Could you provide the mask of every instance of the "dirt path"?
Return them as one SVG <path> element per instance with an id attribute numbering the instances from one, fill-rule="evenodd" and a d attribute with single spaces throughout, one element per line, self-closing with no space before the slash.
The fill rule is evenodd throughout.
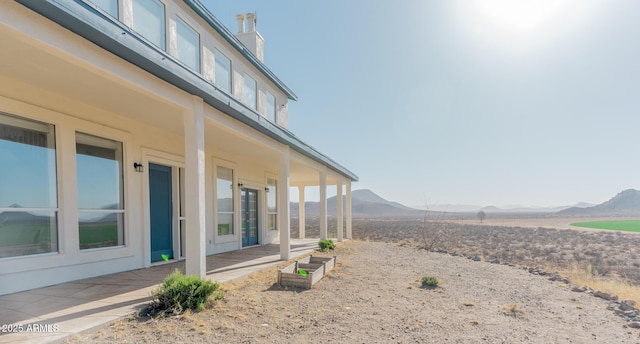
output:
<path id="1" fill-rule="evenodd" d="M 72 338 L 70 343 L 105 342 L 134 343 L 198 343 L 457 343 L 640 343 L 638 330 L 623 327 L 625 321 L 606 309 L 609 302 L 581 293 L 571 292 L 566 285 L 512 267 L 482 262 L 385 243 L 350 241 L 337 248 L 337 268 L 309 291 L 284 290 L 274 285 L 276 273 L 274 268 L 244 280 L 223 287 L 228 290 L 225 299 L 213 308 L 200 313 L 177 317 L 140 321 L 133 316 L 98 332 Z M 436 276 L 440 282 L 440 288 L 428 290 L 420 287 L 420 276 Z"/>

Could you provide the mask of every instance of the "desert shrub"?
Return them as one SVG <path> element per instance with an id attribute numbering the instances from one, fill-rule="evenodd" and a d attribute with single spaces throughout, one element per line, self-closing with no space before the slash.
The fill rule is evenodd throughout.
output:
<path id="1" fill-rule="evenodd" d="M 335 248 L 335 244 L 332 240 L 328 239 L 321 239 L 319 242 L 319 246 L 321 250 L 325 252 L 327 251 L 334 250 Z"/>
<path id="2" fill-rule="evenodd" d="M 438 286 L 439 282 L 436 277 L 428 276 L 424 276 L 421 281 L 422 287 L 426 287 L 433 288 Z"/>
<path id="3" fill-rule="evenodd" d="M 215 293 L 215 299 L 218 300 L 222 299 L 224 295 L 219 289 L 220 285 L 209 280 L 200 278 L 196 276 L 185 276 L 177 269 L 166 278 L 165 278 L 161 286 L 153 292 L 154 296 L 154 302 L 151 308 L 151 313 L 157 313 L 162 312 L 178 314 L 182 313 L 188 309 L 196 311 L 200 311 L 205 308 L 205 304 L 208 298 Z"/>

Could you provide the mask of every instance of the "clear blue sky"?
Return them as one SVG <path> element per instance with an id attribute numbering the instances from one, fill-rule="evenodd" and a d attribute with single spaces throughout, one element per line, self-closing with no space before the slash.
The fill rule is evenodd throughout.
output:
<path id="1" fill-rule="evenodd" d="M 258 30 L 265 39 L 265 64 L 299 95 L 299 102 L 290 102 L 289 129 L 357 174 L 361 180 L 353 188 L 368 188 L 386 198 L 409 205 L 450 203 L 488 205 L 564 205 L 581 201 L 601 203 L 625 188 L 640 188 L 640 9 L 640 1 L 624 0 L 515 1 L 335 0 L 311 1 L 289 0 L 201 0 L 232 32 L 236 31 L 235 14 L 258 11 Z"/>

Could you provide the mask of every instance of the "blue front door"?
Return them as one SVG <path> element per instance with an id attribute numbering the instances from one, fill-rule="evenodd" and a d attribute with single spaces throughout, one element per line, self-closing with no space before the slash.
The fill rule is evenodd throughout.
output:
<path id="1" fill-rule="evenodd" d="M 151 233 L 151 262 L 159 261 L 163 259 L 162 255 L 165 255 L 169 259 L 173 258 L 172 221 L 172 215 L 173 211 L 172 202 L 172 178 L 171 167 L 149 163 L 150 222 Z"/>
<path id="2" fill-rule="evenodd" d="M 241 202 L 242 208 L 242 246 L 258 245 L 258 191 L 251 189 L 243 189 L 242 192 Z"/>

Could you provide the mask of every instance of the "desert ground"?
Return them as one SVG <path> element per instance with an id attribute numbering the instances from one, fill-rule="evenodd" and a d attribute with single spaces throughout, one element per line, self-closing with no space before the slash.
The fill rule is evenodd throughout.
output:
<path id="1" fill-rule="evenodd" d="M 637 274 L 629 272 L 639 261 L 640 235 L 600 232 L 433 222 L 403 219 L 399 220 L 355 220 L 353 240 L 341 243 L 333 254 L 337 256 L 336 269 L 309 290 L 283 288 L 276 285 L 277 268 L 263 271 L 246 279 L 223 285 L 226 295 L 224 300 L 211 303 L 207 310 L 178 316 L 150 318 L 140 314 L 121 319 L 105 329 L 69 338 L 68 343 L 116 342 L 123 343 L 192 343 L 305 343 L 318 342 L 341 343 L 640 343 L 640 332 L 612 310 L 613 303 L 585 292 L 572 291 L 576 284 L 548 279 L 555 271 L 569 275 L 573 272 L 587 272 L 592 281 L 599 279 L 613 281 L 611 292 L 625 298 L 626 287 L 637 285 Z M 435 276 L 440 283 L 436 289 L 421 288 L 420 280 L 424 276 Z M 480 261 L 469 259 L 477 255 Z M 546 270 L 543 276 L 536 272 Z"/>

